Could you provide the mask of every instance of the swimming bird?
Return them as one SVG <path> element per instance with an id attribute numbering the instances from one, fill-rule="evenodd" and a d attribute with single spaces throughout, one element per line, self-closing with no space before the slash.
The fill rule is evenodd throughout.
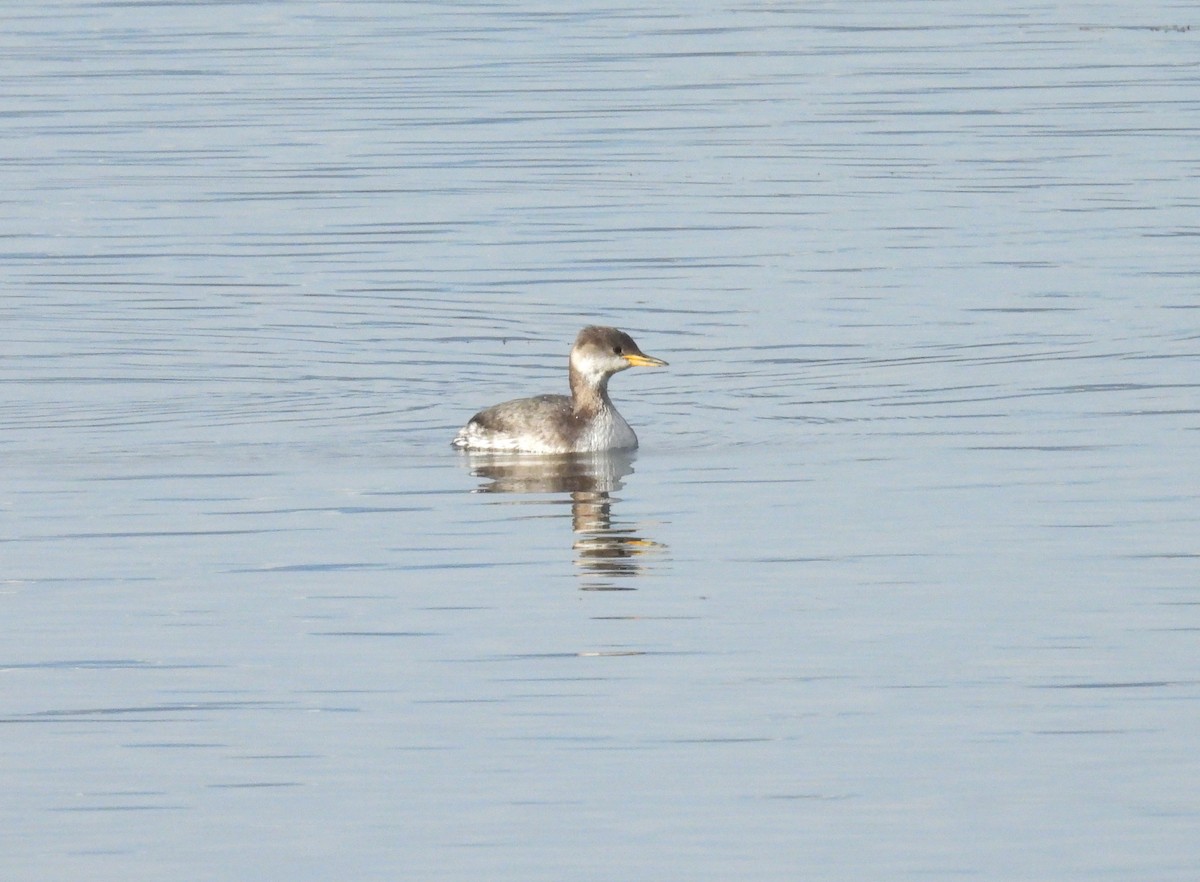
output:
<path id="1" fill-rule="evenodd" d="M 587 326 L 580 331 L 570 352 L 569 363 L 570 395 L 544 395 L 505 402 L 480 411 L 458 433 L 452 443 L 455 447 L 475 451 L 512 452 L 547 454 L 580 453 L 637 448 L 637 435 L 615 408 L 608 394 L 608 381 L 613 374 L 631 367 L 666 367 L 665 361 L 644 354 L 628 334 L 613 327 Z"/>

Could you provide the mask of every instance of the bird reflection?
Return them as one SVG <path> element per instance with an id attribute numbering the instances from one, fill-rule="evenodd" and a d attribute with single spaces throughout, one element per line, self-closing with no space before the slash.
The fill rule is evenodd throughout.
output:
<path id="1" fill-rule="evenodd" d="M 584 454 L 538 456 L 503 454 L 468 454 L 467 458 L 473 475 L 487 479 L 476 491 L 481 493 L 564 494 L 571 504 L 572 529 L 576 536 L 573 546 L 575 562 L 584 578 L 583 590 L 632 590 L 633 586 L 621 581 L 645 574 L 651 563 L 647 556 L 665 552 L 666 546 L 638 534 L 637 525 L 613 519 L 613 503 L 620 501 L 611 495 L 624 486 L 624 480 L 633 470 L 633 451 L 607 451 Z"/>

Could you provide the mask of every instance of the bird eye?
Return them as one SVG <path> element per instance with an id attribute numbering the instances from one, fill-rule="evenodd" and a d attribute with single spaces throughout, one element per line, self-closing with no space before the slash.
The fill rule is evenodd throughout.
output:
<path id="1" fill-rule="evenodd" d="M 622 353 L 622 347 L 619 345 L 615 346 L 613 350 L 614 354 L 621 355 Z"/>

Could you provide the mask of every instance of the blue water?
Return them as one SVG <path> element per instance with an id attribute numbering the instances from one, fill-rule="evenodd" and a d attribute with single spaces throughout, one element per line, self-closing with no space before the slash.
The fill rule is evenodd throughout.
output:
<path id="1" fill-rule="evenodd" d="M 1200 301 L 1195 284 L 1200 188 L 1200 34 L 1185 3 L 993 7 L 890 3 L 651 7 L 338 3 L 8 4 L 1 13 L 0 204 L 0 695 L 4 879 L 921 879 L 1193 879 L 1198 862 L 1200 694 Z M 618 375 L 611 392 L 643 443 L 637 454 L 564 465 L 470 459 L 447 443 L 472 412 L 506 398 L 565 389 L 565 353 L 581 325 L 617 324 L 671 368 Z"/>

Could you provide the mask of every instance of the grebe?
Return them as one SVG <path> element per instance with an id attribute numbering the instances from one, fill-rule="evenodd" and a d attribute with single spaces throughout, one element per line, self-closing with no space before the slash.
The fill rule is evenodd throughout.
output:
<path id="1" fill-rule="evenodd" d="M 615 328 L 590 326 L 581 330 L 570 353 L 569 364 L 570 395 L 543 395 L 501 403 L 477 413 L 458 433 L 452 442 L 455 447 L 477 451 L 565 454 L 637 448 L 637 435 L 614 407 L 607 390 L 608 380 L 614 374 L 633 366 L 650 367 L 666 366 L 667 362 L 644 354 L 629 335 Z"/>

